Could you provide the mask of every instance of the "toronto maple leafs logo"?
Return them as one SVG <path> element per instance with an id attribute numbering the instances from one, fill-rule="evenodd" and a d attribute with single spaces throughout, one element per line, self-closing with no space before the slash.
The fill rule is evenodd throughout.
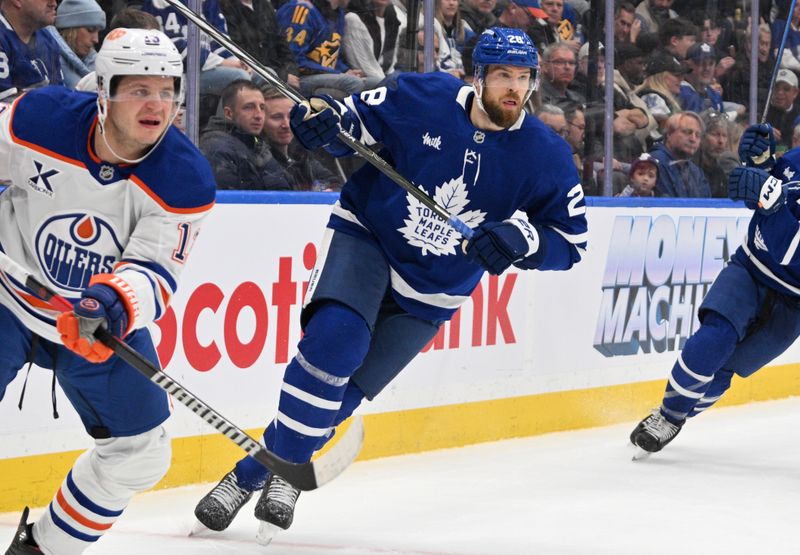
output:
<path id="1" fill-rule="evenodd" d="M 404 220 L 405 226 L 399 229 L 409 244 L 420 248 L 424 256 L 429 253 L 436 256 L 456 254 L 456 247 L 460 244 L 461 236 L 444 220 L 410 194 L 407 194 L 408 218 Z M 469 202 L 466 186 L 462 175 L 445 183 L 435 189 L 434 200 L 451 214 L 458 217 L 467 225 L 473 229 L 484 221 L 486 213 L 479 210 L 465 210 Z"/>

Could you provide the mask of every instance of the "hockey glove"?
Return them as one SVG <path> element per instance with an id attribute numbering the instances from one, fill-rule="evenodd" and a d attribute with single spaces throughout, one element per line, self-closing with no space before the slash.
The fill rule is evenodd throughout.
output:
<path id="1" fill-rule="evenodd" d="M 522 219 L 511 219 L 500 222 L 491 222 L 483 224 L 477 228 L 473 237 L 463 248 L 468 260 L 478 263 L 486 269 L 490 274 L 497 275 L 501 274 L 513 264 L 538 251 L 540 246 L 540 241 L 538 232 L 533 225 Z"/>
<path id="2" fill-rule="evenodd" d="M 111 349 L 94 338 L 94 333 L 97 328 L 102 326 L 110 331 L 115 337 L 122 338 L 128 333 L 132 315 L 130 305 L 125 302 L 118 289 L 122 281 L 111 274 L 99 274 L 93 277 L 89 287 L 82 292 L 81 299 L 72 312 L 62 313 L 57 320 L 57 329 L 61 335 L 62 342 L 67 348 L 92 362 L 98 363 L 106 361 L 114 353 Z M 114 282 L 115 286 L 104 284 L 103 281 Z"/>
<path id="3" fill-rule="evenodd" d="M 341 118 L 339 105 L 333 98 L 327 95 L 310 97 L 309 102 L 303 102 L 295 105 L 290 112 L 290 125 L 295 136 L 306 149 L 313 150 L 331 143 L 337 136 L 340 130 L 340 124 Z"/>
<path id="4" fill-rule="evenodd" d="M 740 161 L 748 167 L 754 167 L 768 171 L 771 170 L 775 163 L 776 143 L 771 125 L 767 124 L 756 124 L 748 127 L 743 134 L 740 140 L 738 152 Z"/>
<path id="5" fill-rule="evenodd" d="M 769 215 L 780 209 L 787 202 L 782 181 L 763 170 L 757 168 L 741 167 L 735 167 L 729 177 L 729 197 L 734 200 L 743 200 L 748 208 L 755 209 L 765 215 Z"/>

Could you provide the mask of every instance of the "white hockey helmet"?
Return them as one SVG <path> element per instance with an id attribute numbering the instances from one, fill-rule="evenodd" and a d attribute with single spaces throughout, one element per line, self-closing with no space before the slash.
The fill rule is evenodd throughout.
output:
<path id="1" fill-rule="evenodd" d="M 173 43 L 165 34 L 158 30 L 117 28 L 111 31 L 106 37 L 96 57 L 95 67 L 98 83 L 98 95 L 107 99 L 111 97 L 112 79 L 118 76 L 139 75 L 172 77 L 178 79 L 177 103 L 183 102 L 183 64 L 181 55 Z"/>

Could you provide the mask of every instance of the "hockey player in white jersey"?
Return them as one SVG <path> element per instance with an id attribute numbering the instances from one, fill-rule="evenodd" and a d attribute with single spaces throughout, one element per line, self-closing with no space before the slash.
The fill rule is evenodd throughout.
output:
<path id="1" fill-rule="evenodd" d="M 659 451 L 676 437 L 688 419 L 702 413 L 718 401 L 729 387 L 733 376 L 748 377 L 784 352 L 800 335 L 800 187 L 794 177 L 800 174 L 800 148 L 794 148 L 775 161 L 775 142 L 770 125 L 758 124 L 749 127 L 742 136 L 739 147 L 740 160 L 747 166 L 735 167 L 729 178 L 729 197 L 742 201 L 754 211 L 745 240 L 715 280 L 699 309 L 700 327 L 688 340 L 670 372 L 661 405 L 639 423 L 630 435 L 631 442 L 642 450 L 635 458 Z"/>
<path id="2" fill-rule="evenodd" d="M 461 236 L 404 190 L 370 166 L 363 167 L 346 183 L 331 215 L 301 314 L 304 335 L 284 377 L 277 418 L 265 429 L 264 440 L 271 450 L 291 461 L 304 462 L 328 440 L 334 427 L 348 417 L 365 397 L 371 401 L 413 359 L 472 292 L 486 271 L 498 275 L 512 266 L 526 270 L 566 270 L 579 261 L 587 243 L 584 194 L 567 143 L 539 121 L 523 112 L 523 105 L 537 85 L 539 68 L 536 49 L 523 31 L 495 27 L 481 36 L 473 55 L 476 67 L 474 88 L 445 73 L 400 75 L 395 86 L 366 91 L 338 103 L 329 97 L 316 97 L 294 108 L 290 117 L 295 135 L 309 150 L 324 145 L 335 155 L 349 152 L 336 138 L 340 125 L 369 145 L 382 143 L 381 156 L 475 230 L 474 237 L 464 247 Z M 298 491 L 278 476 L 269 476 L 253 459 L 245 458 L 197 505 L 195 514 L 206 527 L 222 531 L 256 490 L 263 489 L 254 515 L 275 529 L 285 529 L 291 524 Z M 512 218 L 516 210 L 524 211 L 526 218 Z"/>
<path id="3" fill-rule="evenodd" d="M 74 303 L 73 312 L 61 313 L 36 298 L 24 285 L 0 271 L 0 398 L 26 362 L 50 369 L 96 444 L 79 457 L 41 517 L 33 524 L 27 523 L 27 507 L 7 555 L 77 555 L 93 544 L 113 525 L 135 493 L 152 487 L 167 472 L 171 453 L 169 438 L 162 425 L 170 414 L 166 393 L 93 339 L 93 331 L 102 325 L 157 365 L 157 353 L 146 326 L 165 313 L 203 219 L 215 202 L 215 185 L 210 167 L 191 142 L 171 125 L 183 97 L 182 58 L 170 40 L 158 30 L 116 29 L 107 35 L 96 61 L 99 94 L 72 91 L 63 87 L 48 87 L 28 92 L 0 113 L 0 172 L 11 184 L 0 196 L 0 250 L 32 272 L 37 279 Z"/>

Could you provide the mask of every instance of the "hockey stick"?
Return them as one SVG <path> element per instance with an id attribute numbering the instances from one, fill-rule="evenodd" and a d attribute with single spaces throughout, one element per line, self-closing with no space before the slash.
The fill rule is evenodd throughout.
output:
<path id="1" fill-rule="evenodd" d="M 431 197 L 400 174 L 390 165 L 378 155 L 341 128 L 337 139 L 360 155 L 369 163 L 401 187 L 445 221 L 466 239 L 471 239 L 474 232 L 469 226 L 456 216 L 452 215 Z M 298 104 L 307 100 L 277 78 L 264 66 L 251 55 L 237 45 L 233 41 L 210 24 L 201 16 L 192 11 L 178 0 L 166 0 L 174 8 L 204 32 L 244 62 L 286 97 Z"/>
<path id="2" fill-rule="evenodd" d="M 162 371 L 154 364 L 123 341 L 115 337 L 105 328 L 98 328 L 94 334 L 97 339 L 113 350 L 115 354 L 201 418 L 245 451 L 270 471 L 280 476 L 301 490 L 313 490 L 335 478 L 351 464 L 360 451 L 364 436 L 363 422 L 360 416 L 355 416 L 350 427 L 327 453 L 308 463 L 293 463 L 281 458 L 265 448 L 254 439 Z M 0 250 L 0 270 L 29 289 L 36 297 L 49 303 L 53 308 L 62 312 L 73 311 L 73 305 L 66 299 L 42 283 L 29 272 Z"/>

